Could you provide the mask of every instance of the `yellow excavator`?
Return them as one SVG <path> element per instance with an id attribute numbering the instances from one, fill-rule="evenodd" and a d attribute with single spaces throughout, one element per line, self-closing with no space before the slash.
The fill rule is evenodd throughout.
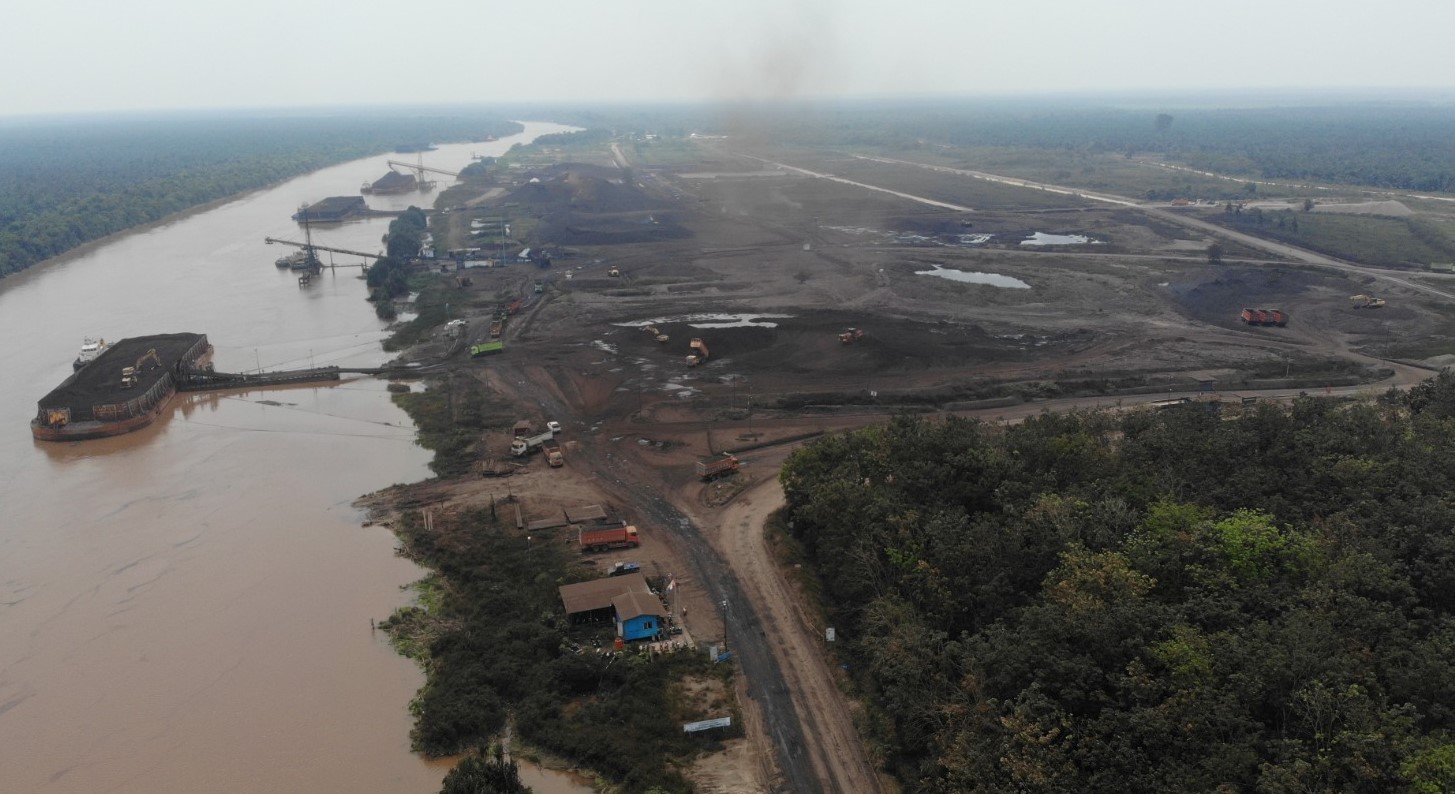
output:
<path id="1" fill-rule="evenodd" d="M 138 379 L 138 373 L 145 371 L 145 366 L 149 361 L 153 368 L 160 368 L 163 364 L 154 348 L 149 350 L 138 358 L 133 366 L 123 368 L 121 376 L 121 388 L 130 388 L 136 386 Z"/>

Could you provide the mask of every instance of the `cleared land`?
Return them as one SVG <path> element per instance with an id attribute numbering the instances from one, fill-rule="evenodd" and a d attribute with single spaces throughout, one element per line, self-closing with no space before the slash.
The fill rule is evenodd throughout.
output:
<path id="1" fill-rule="evenodd" d="M 529 300 L 505 327 L 506 353 L 488 360 L 457 359 L 458 372 L 478 378 L 522 415 L 565 422 L 567 466 L 553 471 L 536 459 L 514 476 L 440 481 L 393 493 L 397 504 L 481 504 L 506 492 L 520 499 L 525 522 L 577 503 L 602 503 L 643 528 L 646 546 L 627 556 L 677 575 L 681 614 L 696 641 L 728 641 L 747 678 L 739 693 L 749 732 L 729 753 L 700 760 L 695 774 L 707 791 L 875 789 L 873 756 L 855 739 L 854 706 L 844 700 L 812 610 L 774 566 L 760 535 L 779 461 L 794 442 L 812 434 L 879 421 L 894 411 L 954 411 L 1008 419 L 1048 409 L 1133 405 L 1174 396 L 1286 397 L 1305 390 L 1327 393 L 1372 392 L 1417 381 L 1455 349 L 1454 285 L 1442 277 L 1375 270 L 1215 224 L 1222 206 L 1186 210 L 1014 185 L 887 159 L 869 161 L 841 151 L 762 149 L 731 141 L 676 140 L 530 151 L 469 210 L 451 214 L 449 247 L 464 247 L 471 217 L 509 217 L 515 244 L 550 251 L 553 266 L 470 270 L 471 286 L 450 289 L 449 304 L 470 317 L 467 341 L 481 342 L 497 305 L 519 296 Z M 736 477 L 705 485 L 692 472 L 698 456 L 737 449 L 745 467 Z M 1249 327 L 1238 319 L 1244 307 L 1279 308 L 1293 317 L 1287 328 Z M 1132 163 L 1106 182 L 1119 190 L 1143 170 L 1161 182 L 1184 176 Z M 481 440 L 480 458 L 501 460 L 508 425 Z M 1389 301 L 1386 309 L 1354 309 L 1349 296 L 1375 293 Z M 693 337 L 703 340 L 711 355 L 697 367 L 686 363 Z M 412 352 L 427 359 L 451 348 L 443 336 Z M 1052 244 L 1023 245 L 1038 233 L 1059 236 Z M 1217 241 L 1224 263 L 1209 263 L 1206 248 Z M 992 275 L 1016 280 L 1010 287 L 983 283 Z M 856 341 L 839 341 L 848 327 L 865 331 Z M 809 176 L 795 167 L 848 181 Z M 555 155 L 590 164 L 560 164 Z"/>

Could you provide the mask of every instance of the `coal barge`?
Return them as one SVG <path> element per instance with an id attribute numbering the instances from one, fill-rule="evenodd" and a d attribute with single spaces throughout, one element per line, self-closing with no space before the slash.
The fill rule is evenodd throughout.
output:
<path id="1" fill-rule="evenodd" d="M 39 401 L 37 416 L 30 422 L 35 439 L 49 441 L 74 441 L 119 435 L 144 428 L 159 416 L 188 375 L 208 368 L 212 349 L 205 334 L 175 333 L 128 338 L 112 344 Z"/>

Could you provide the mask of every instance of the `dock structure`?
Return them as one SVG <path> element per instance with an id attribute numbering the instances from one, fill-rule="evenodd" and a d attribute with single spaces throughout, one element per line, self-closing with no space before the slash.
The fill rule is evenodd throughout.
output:
<path id="1" fill-rule="evenodd" d="M 205 334 L 174 333 L 127 338 L 112 345 L 94 360 L 70 376 L 38 402 L 37 416 L 32 420 L 32 432 L 40 440 L 78 440 L 119 434 L 142 428 L 153 421 L 176 391 L 184 372 L 203 366 L 212 349 Z"/>
<path id="2" fill-rule="evenodd" d="M 113 344 L 91 362 L 75 372 L 38 402 L 37 413 L 30 423 L 34 438 L 44 441 L 77 441 L 119 435 L 144 428 L 159 416 L 175 393 L 295 385 L 340 380 L 343 374 L 379 375 L 383 374 L 418 375 L 432 368 L 417 364 L 364 368 L 330 366 L 296 370 L 234 373 L 216 372 L 209 361 L 213 349 L 205 335 L 192 332 L 132 337 Z"/>
<path id="3" fill-rule="evenodd" d="M 178 389 L 184 392 L 299 384 L 340 380 L 342 370 L 338 367 L 330 366 L 301 370 L 242 373 L 226 373 L 211 371 L 191 371 L 182 374 L 178 381 Z"/>

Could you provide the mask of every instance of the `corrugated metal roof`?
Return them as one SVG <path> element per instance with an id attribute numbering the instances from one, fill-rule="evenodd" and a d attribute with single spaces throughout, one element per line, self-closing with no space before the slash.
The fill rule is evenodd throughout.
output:
<path id="1" fill-rule="evenodd" d="M 559 592 L 568 615 L 604 609 L 612 605 L 614 599 L 625 593 L 633 592 L 651 595 L 643 573 L 634 573 L 621 576 L 604 578 L 575 584 L 560 586 Z"/>
<path id="2" fill-rule="evenodd" d="M 624 621 L 643 616 L 661 617 L 665 612 L 659 599 L 649 592 L 643 592 L 631 591 L 617 596 L 610 602 L 615 611 L 619 620 Z"/>
<path id="3" fill-rule="evenodd" d="M 582 523 L 589 520 L 603 520 L 607 517 L 604 509 L 598 505 L 587 505 L 585 506 L 565 509 L 565 514 L 569 523 Z"/>

